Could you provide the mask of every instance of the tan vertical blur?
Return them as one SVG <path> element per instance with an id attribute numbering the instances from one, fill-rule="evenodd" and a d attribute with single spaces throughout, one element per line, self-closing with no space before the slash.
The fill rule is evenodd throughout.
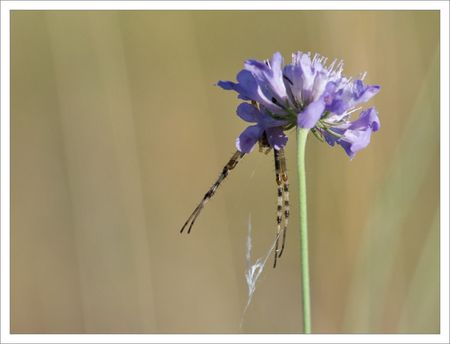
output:
<path id="1" fill-rule="evenodd" d="M 308 138 L 307 161 L 314 333 L 439 333 L 439 16 L 437 12 L 392 11 L 267 11 L 263 12 L 117 11 L 14 11 L 11 18 L 11 156 L 12 332 L 19 333 L 295 333 L 301 332 L 297 205 L 294 136 L 292 132 L 287 154 L 291 188 L 292 217 L 286 250 L 275 271 L 268 265 L 259 280 L 254 298 L 240 325 L 247 298 L 245 250 L 248 222 L 251 217 L 254 259 L 264 255 L 275 236 L 276 190 L 272 157 L 255 152 L 243 159 L 205 208 L 190 235 L 180 235 L 178 230 L 234 151 L 234 139 L 246 125 L 235 116 L 236 96 L 213 86 L 220 79 L 233 79 L 246 58 L 265 58 L 280 50 L 288 61 L 293 50 L 318 52 L 332 59 L 343 58 L 348 76 L 368 71 L 367 82 L 381 84 L 382 90 L 369 105 L 378 107 L 382 129 L 373 135 L 371 145 L 350 162 L 344 152 Z"/>

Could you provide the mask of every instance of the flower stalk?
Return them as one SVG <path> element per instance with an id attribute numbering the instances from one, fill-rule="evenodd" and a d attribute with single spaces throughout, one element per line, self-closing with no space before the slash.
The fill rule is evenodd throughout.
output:
<path id="1" fill-rule="evenodd" d="M 297 160 L 299 189 L 299 203 L 300 225 L 300 256 L 302 296 L 303 324 L 303 329 L 305 334 L 311 334 L 311 313 L 310 290 L 309 260 L 308 241 L 307 216 L 307 201 L 306 184 L 305 161 L 305 148 L 309 129 L 305 129 L 297 127 Z"/>

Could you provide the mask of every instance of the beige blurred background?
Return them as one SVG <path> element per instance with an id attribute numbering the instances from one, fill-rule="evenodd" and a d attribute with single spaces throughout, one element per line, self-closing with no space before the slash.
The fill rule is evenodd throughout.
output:
<path id="1" fill-rule="evenodd" d="M 367 70 L 367 82 L 382 85 L 382 92 L 370 103 L 379 109 L 382 129 L 373 135 L 371 145 L 350 162 L 342 149 L 332 148 L 310 136 L 307 148 L 307 160 L 312 290 L 313 332 L 322 333 L 439 333 L 439 12 L 427 11 L 266 11 L 262 12 L 164 11 L 14 11 L 11 17 L 11 176 L 12 236 L 11 327 L 13 333 L 297 333 L 302 330 L 299 265 L 299 246 L 295 159 L 295 134 L 291 133 L 287 153 L 293 209 L 285 254 L 274 271 L 270 260 L 259 281 L 252 303 L 240 325 L 247 298 L 245 250 L 249 215 L 253 231 L 253 260 L 264 255 L 274 239 L 276 196 L 272 158 L 255 152 L 244 159 L 209 203 L 189 236 L 179 234 L 180 227 L 233 153 L 235 138 L 246 125 L 235 115 L 236 95 L 213 86 L 220 79 L 233 80 L 246 58 L 263 59 L 280 50 L 288 61 L 292 51 L 303 50 L 345 60 L 345 74 L 355 76 Z"/>

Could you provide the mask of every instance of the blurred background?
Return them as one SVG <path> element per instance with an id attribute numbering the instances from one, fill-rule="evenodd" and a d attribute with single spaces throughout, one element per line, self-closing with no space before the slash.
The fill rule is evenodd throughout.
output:
<path id="1" fill-rule="evenodd" d="M 382 129 L 373 135 L 371 145 L 350 161 L 342 149 L 322 144 L 311 135 L 307 147 L 307 164 L 313 328 L 314 333 L 439 333 L 439 13 L 434 11 L 164 11 L 14 11 L 11 17 L 11 233 L 12 265 L 11 288 L 11 330 L 15 333 L 298 333 L 302 331 L 300 288 L 295 133 L 291 132 L 287 152 L 291 189 L 292 214 L 285 253 L 274 270 L 270 259 L 257 284 L 252 303 L 242 319 L 247 300 L 246 269 L 246 241 L 251 217 L 253 249 L 252 260 L 264 256 L 275 238 L 276 193 L 273 158 L 255 151 L 238 165 L 203 212 L 190 235 L 179 235 L 179 229 L 235 150 L 234 140 L 246 125 L 235 115 L 236 95 L 213 86 L 219 79 L 233 80 L 247 58 L 265 59 L 280 50 L 288 61 L 295 50 L 317 52 L 332 59 L 344 59 L 344 74 L 354 76 L 367 70 L 366 82 L 383 86 L 381 91 L 369 104 L 378 108 Z"/>

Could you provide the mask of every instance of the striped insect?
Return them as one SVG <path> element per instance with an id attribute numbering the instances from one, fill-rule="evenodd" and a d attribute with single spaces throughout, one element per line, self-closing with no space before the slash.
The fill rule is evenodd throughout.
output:
<path id="1" fill-rule="evenodd" d="M 286 165 L 285 153 L 283 148 L 278 150 L 273 149 L 274 153 L 275 171 L 277 190 L 277 210 L 276 223 L 277 227 L 276 234 L 276 238 L 273 267 L 276 267 L 277 259 L 281 257 L 285 247 L 286 239 L 286 235 L 289 219 L 289 186 Z M 190 233 L 193 226 L 202 210 L 206 204 L 214 195 L 221 184 L 228 175 L 230 171 L 234 169 L 245 154 L 237 150 L 223 168 L 221 173 L 216 181 L 206 193 L 200 202 L 186 221 L 180 231 L 182 234 L 187 227 L 187 233 Z M 259 141 L 259 151 L 268 154 L 272 149 L 268 143 L 267 136 L 264 134 Z M 280 237 L 281 239 L 281 247 L 280 244 Z"/>

